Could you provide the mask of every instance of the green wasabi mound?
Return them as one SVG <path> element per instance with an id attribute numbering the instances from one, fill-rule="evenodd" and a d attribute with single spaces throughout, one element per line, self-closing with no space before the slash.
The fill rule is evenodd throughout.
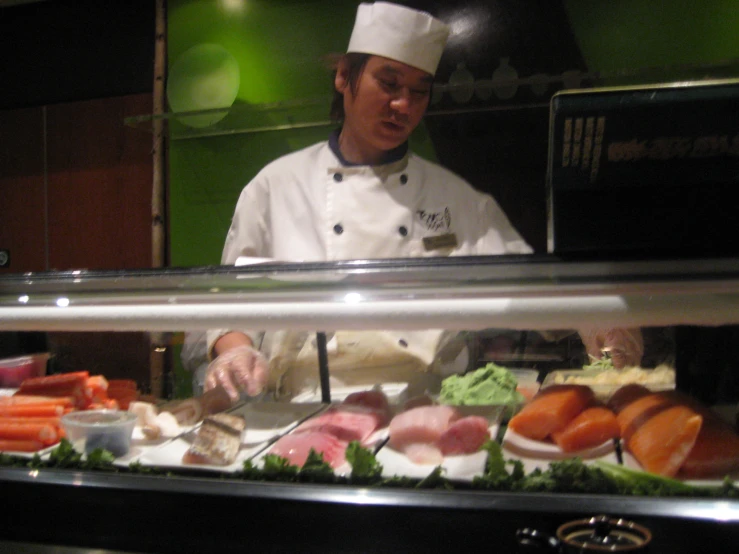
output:
<path id="1" fill-rule="evenodd" d="M 439 401 L 444 404 L 473 406 L 478 405 L 505 405 L 510 406 L 523 403 L 525 399 L 523 395 L 516 391 L 517 385 L 517 379 L 509 370 L 493 363 L 489 363 L 484 367 L 463 375 L 452 375 L 442 381 Z"/>

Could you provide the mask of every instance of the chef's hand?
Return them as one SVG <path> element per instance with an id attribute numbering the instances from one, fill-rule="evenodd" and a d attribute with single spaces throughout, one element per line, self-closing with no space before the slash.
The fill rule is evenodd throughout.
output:
<path id="1" fill-rule="evenodd" d="M 268 375 L 268 363 L 263 354 L 249 344 L 241 344 L 227 348 L 218 348 L 218 342 L 215 349 L 218 353 L 217 357 L 210 363 L 206 371 L 205 384 L 205 391 L 213 389 L 218 385 L 222 386 L 234 403 L 239 400 L 241 391 L 245 392 L 250 396 L 255 396 L 261 393 L 266 386 Z"/>
<path id="2" fill-rule="evenodd" d="M 615 329 L 596 329 L 580 330 L 579 333 L 588 354 L 595 359 L 601 359 L 604 351 L 608 351 L 615 367 L 619 369 L 632 366 L 639 366 L 644 352 L 643 334 L 639 328 L 617 328 Z"/>

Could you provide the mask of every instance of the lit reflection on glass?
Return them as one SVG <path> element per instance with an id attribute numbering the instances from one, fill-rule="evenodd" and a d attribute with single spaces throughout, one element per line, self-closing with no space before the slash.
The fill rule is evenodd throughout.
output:
<path id="1" fill-rule="evenodd" d="M 718 514 L 717 518 L 723 521 L 730 521 L 736 519 L 737 515 L 737 509 L 733 507 L 731 503 L 727 501 L 717 501 L 714 506 Z"/>
<path id="2" fill-rule="evenodd" d="M 67 307 L 69 304 L 69 299 L 65 297 L 61 297 L 56 300 L 56 302 L 57 306 L 62 307 Z"/>
<path id="3" fill-rule="evenodd" d="M 28 475 L 30 476 L 28 477 L 34 478 L 38 477 L 39 472 L 37 472 L 39 471 L 35 469 L 30 471 L 29 471 Z"/>
<path id="4" fill-rule="evenodd" d="M 23 295 L 18 298 L 18 302 L 25 304 L 29 302 L 30 298 L 28 295 Z"/>
<path id="5" fill-rule="evenodd" d="M 362 301 L 362 297 L 361 294 L 354 292 L 350 292 L 352 293 L 347 293 L 344 298 L 344 302 L 348 304 L 356 304 Z"/>

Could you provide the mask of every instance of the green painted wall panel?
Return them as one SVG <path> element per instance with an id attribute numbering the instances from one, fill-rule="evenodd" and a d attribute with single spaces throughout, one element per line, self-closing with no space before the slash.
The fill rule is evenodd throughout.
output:
<path id="1" fill-rule="evenodd" d="M 710 64 L 739 58 L 739 2 L 735 0 L 614 0 L 604 1 L 582 0 L 564 0 L 575 37 L 590 71 L 609 73 L 628 70 L 688 64 Z"/>

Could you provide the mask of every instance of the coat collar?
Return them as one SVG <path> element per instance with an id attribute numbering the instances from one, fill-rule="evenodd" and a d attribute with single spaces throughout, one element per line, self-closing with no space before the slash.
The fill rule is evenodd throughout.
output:
<path id="1" fill-rule="evenodd" d="M 341 128 L 336 129 L 330 134 L 328 142 L 330 148 L 343 167 L 353 167 L 364 166 L 367 164 L 359 164 L 350 162 L 346 160 L 341 153 L 339 147 L 338 140 Z M 402 144 L 394 149 L 387 152 L 386 156 L 381 165 L 391 164 L 401 160 L 408 154 L 408 141 Z"/>

